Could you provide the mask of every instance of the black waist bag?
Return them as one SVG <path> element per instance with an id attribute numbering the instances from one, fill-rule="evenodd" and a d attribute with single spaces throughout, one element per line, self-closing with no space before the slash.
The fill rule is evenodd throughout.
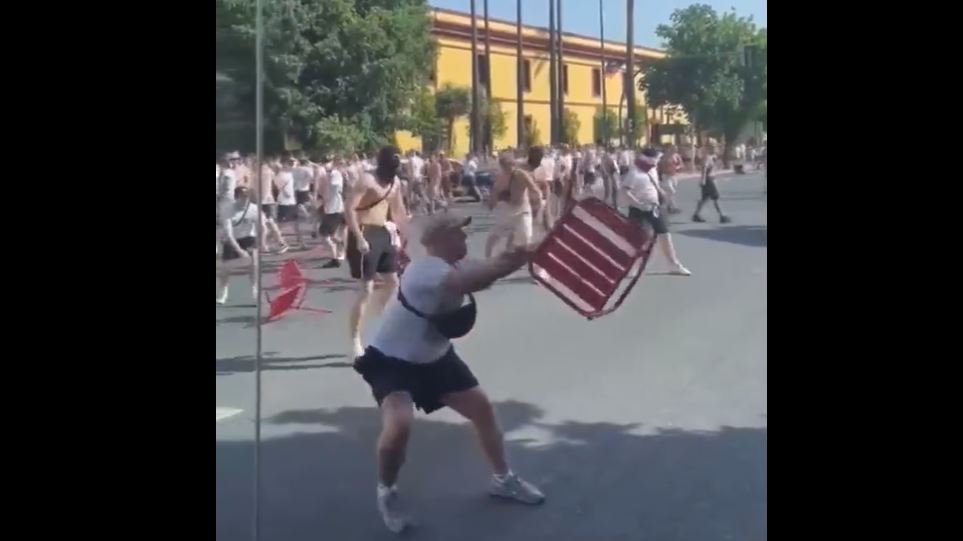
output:
<path id="1" fill-rule="evenodd" d="M 460 338 L 468 334 L 474 326 L 477 316 L 477 309 L 473 295 L 468 292 L 469 303 L 453 311 L 436 315 L 425 314 L 416 309 L 408 303 L 399 286 L 398 291 L 398 299 L 403 307 L 415 315 L 432 323 L 441 334 L 450 339 Z"/>

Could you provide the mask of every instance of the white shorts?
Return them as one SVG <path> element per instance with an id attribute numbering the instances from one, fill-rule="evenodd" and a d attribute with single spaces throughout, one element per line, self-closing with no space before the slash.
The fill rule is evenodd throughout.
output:
<path id="1" fill-rule="evenodd" d="M 660 178 L 660 184 L 663 190 L 670 194 L 675 194 L 677 185 L 677 182 L 674 176 L 667 177 Z"/>
<path id="2" fill-rule="evenodd" d="M 524 246 L 530 243 L 533 235 L 532 214 L 530 208 L 524 207 L 520 209 L 503 202 L 498 202 L 494 208 L 495 224 L 491 231 L 491 235 L 498 237 L 505 237 L 514 236 L 513 243 L 516 246 Z"/>

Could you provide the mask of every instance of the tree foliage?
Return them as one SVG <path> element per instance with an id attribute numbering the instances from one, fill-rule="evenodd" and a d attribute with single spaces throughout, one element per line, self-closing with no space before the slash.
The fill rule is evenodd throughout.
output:
<path id="1" fill-rule="evenodd" d="M 639 86 L 647 93 L 649 103 L 654 106 L 677 104 L 684 109 L 691 123 L 700 131 L 715 131 L 725 136 L 727 143 L 731 145 L 748 122 L 759 117 L 767 96 L 767 42 L 765 29 L 757 29 L 751 18 L 739 17 L 733 10 L 720 15 L 708 5 L 698 4 L 674 11 L 668 25 L 660 25 L 656 32 L 664 41 L 667 57 L 644 68 L 644 76 Z M 745 65 L 745 50 L 752 51 L 751 65 Z"/>
<path id="2" fill-rule="evenodd" d="M 405 126 L 410 105 L 427 80 L 435 52 L 424 0 L 273 0 L 264 4 L 264 104 L 265 140 L 269 147 L 280 144 L 281 134 L 288 133 L 309 144 L 316 144 L 341 137 L 350 142 L 357 135 L 341 129 L 351 125 L 362 134 L 364 147 L 373 147 L 387 140 L 391 133 Z M 233 82 L 218 95 L 219 102 L 226 92 L 234 99 L 233 111 L 244 111 L 248 132 L 253 124 L 255 76 L 255 0 L 217 0 L 216 70 Z M 230 112 L 218 109 L 218 126 L 230 120 Z"/>
<path id="3" fill-rule="evenodd" d="M 526 123 L 524 127 L 524 148 L 530 148 L 534 146 L 542 145 L 541 133 L 534 118 L 530 123 Z"/>
<path id="4" fill-rule="evenodd" d="M 619 136 L 619 126 L 618 115 L 610 109 L 605 109 L 603 114 L 603 107 L 597 107 L 593 120 L 593 138 L 596 142 L 600 141 L 604 144 L 608 144 L 610 140 Z"/>
<path id="5" fill-rule="evenodd" d="M 575 145 L 579 144 L 578 136 L 581 123 L 577 113 L 565 107 L 562 120 L 560 134 L 561 132 L 561 142 L 571 145 Z"/>
<path id="6" fill-rule="evenodd" d="M 446 149 L 450 155 L 453 146 L 454 124 L 456 119 L 469 113 L 471 106 L 471 95 L 470 90 L 466 87 L 455 86 L 451 84 L 446 84 L 436 92 L 435 97 L 436 115 L 445 121 Z"/>

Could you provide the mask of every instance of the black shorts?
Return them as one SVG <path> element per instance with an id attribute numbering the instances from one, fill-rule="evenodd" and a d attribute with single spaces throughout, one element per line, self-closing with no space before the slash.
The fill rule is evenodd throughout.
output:
<path id="1" fill-rule="evenodd" d="M 701 185 L 701 200 L 711 200 L 716 201 L 720 198 L 719 193 L 716 183 L 713 179 L 709 178 L 705 183 Z"/>
<path id="2" fill-rule="evenodd" d="M 277 217 L 277 207 L 276 203 L 267 203 L 261 205 L 262 212 L 267 220 L 275 220 Z"/>
<path id="3" fill-rule="evenodd" d="M 310 191 L 295 191 L 296 205 L 303 205 L 308 204 L 311 200 Z"/>
<path id="4" fill-rule="evenodd" d="M 346 223 L 345 218 L 343 213 L 334 213 L 330 214 L 323 214 L 319 228 L 319 234 L 326 237 L 334 235 L 339 228 Z"/>
<path id="5" fill-rule="evenodd" d="M 224 242 L 223 245 L 222 260 L 227 261 L 237 259 L 241 257 L 241 253 L 240 255 L 229 242 Z M 255 237 L 243 237 L 245 238 L 236 239 L 238 244 L 243 250 L 248 251 L 256 247 L 256 241 Z"/>
<path id="6" fill-rule="evenodd" d="M 439 359 L 430 363 L 418 364 L 387 356 L 370 345 L 363 355 L 354 360 L 354 368 L 370 386 L 374 398 L 380 407 L 385 397 L 394 392 L 403 391 L 410 394 L 416 407 L 428 414 L 445 407 L 441 400 L 445 394 L 464 391 L 477 387 L 479 383 L 467 365 L 461 360 L 452 347 Z"/>
<path id="7" fill-rule="evenodd" d="M 363 255 L 358 251 L 356 238 L 354 234 L 349 232 L 346 245 L 346 257 L 348 261 L 352 277 L 356 279 L 373 280 L 376 273 L 397 273 L 397 249 L 392 245 L 389 232 L 384 226 L 363 225 L 362 230 L 370 248 L 369 252 Z"/>
<path id="8" fill-rule="evenodd" d="M 668 225 L 664 216 L 661 212 L 655 213 L 651 211 L 644 211 L 635 207 L 629 207 L 629 218 L 643 225 L 647 223 L 651 225 L 655 233 L 659 235 L 669 233 Z"/>
<path id="9" fill-rule="evenodd" d="M 278 205 L 277 210 L 277 223 L 283 223 L 294 222 L 298 220 L 298 209 L 297 205 Z"/>

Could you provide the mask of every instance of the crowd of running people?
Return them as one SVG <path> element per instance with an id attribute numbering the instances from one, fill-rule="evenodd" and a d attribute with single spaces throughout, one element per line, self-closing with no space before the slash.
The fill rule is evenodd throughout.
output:
<path id="1" fill-rule="evenodd" d="M 638 151 L 592 146 L 571 148 L 564 144 L 554 148 L 535 147 L 528 152 L 508 150 L 490 158 L 468 154 L 463 161 L 448 158 L 442 151 L 426 155 L 412 151 L 401 157 L 393 177 L 397 179 L 398 209 L 387 220 L 391 242 L 398 244 L 397 224 L 408 216 L 446 211 L 459 194 L 486 205 L 497 219 L 486 244 L 485 255 L 490 257 L 500 240 L 508 246 L 530 243 L 535 225 L 547 231 L 568 206 L 585 197 L 596 197 L 625 210 L 629 217 L 649 224 L 660 236 L 660 246 L 676 274 L 690 274 L 676 257 L 668 231 L 666 215 L 682 212 L 676 196 L 677 176 L 686 173 L 701 172 L 701 195 L 691 219 L 703 223 L 702 208 L 711 201 L 722 224 L 731 221 L 719 205 L 719 191 L 714 176 L 721 164 L 714 142 L 701 147 L 668 145 L 662 148 L 646 147 Z M 320 239 L 327 269 L 340 267 L 351 249 L 348 202 L 365 192 L 366 179 L 378 172 L 378 158 L 355 154 L 310 158 L 303 153 L 268 156 L 260 167 L 259 183 L 255 157 L 233 152 L 222 155 L 216 165 L 218 289 L 217 302 L 223 304 L 227 298 L 227 278 L 230 268 L 248 264 L 252 276 L 256 275 L 256 252 L 283 254 L 291 249 L 285 232 L 299 250 L 308 250 L 307 238 Z M 733 146 L 731 158 L 738 173 L 750 167 L 767 168 L 767 147 Z M 510 173 L 521 165 L 530 169 L 531 184 L 518 182 Z M 260 196 L 262 213 L 256 212 Z"/>

